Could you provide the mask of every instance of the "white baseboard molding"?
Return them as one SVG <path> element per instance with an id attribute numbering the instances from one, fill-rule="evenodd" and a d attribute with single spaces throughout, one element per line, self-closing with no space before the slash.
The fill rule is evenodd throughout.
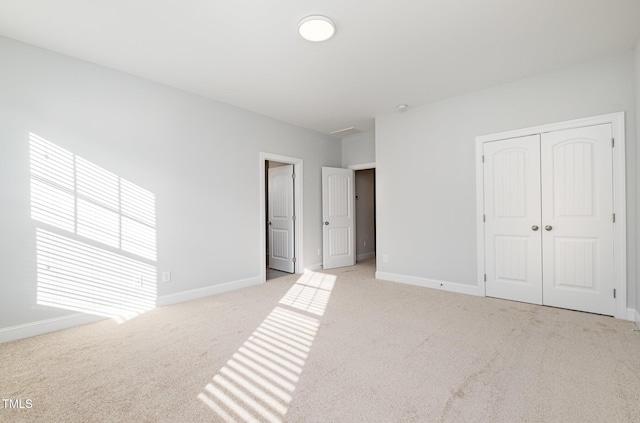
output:
<path id="1" fill-rule="evenodd" d="M 31 337 L 47 333 L 79 326 L 95 322 L 106 319 L 105 317 L 86 314 L 77 313 L 70 315 L 23 324 L 4 328 L 0 328 L 0 343 Z M 206 287 L 158 297 L 156 303 L 158 307 L 170 305 L 247 287 L 262 283 L 260 276 L 250 278 Z"/>
<path id="2" fill-rule="evenodd" d="M 484 296 L 484 294 L 479 287 L 475 286 L 443 281 L 391 273 L 383 272 L 375 272 L 375 278 L 388 281 L 401 283 L 435 289 L 439 289 L 451 292 L 480 296 Z M 626 320 L 635 322 L 639 329 L 640 327 L 640 311 L 628 307 L 627 312 Z"/>
<path id="3" fill-rule="evenodd" d="M 357 255 L 356 259 L 357 261 L 366 260 L 375 257 L 375 252 L 367 252 L 369 253 L 365 253 Z"/>
<path id="4" fill-rule="evenodd" d="M 167 306 L 179 303 L 226 292 L 261 284 L 262 282 L 260 275 L 250 278 L 204 287 L 172 294 L 165 295 L 158 297 L 156 303 L 157 307 Z"/>
<path id="5" fill-rule="evenodd" d="M 321 263 L 316 263 L 311 265 L 305 266 L 305 270 L 314 271 L 318 271 L 322 270 L 322 263 L 320 262 Z"/>
<path id="6" fill-rule="evenodd" d="M 105 317 L 86 314 L 77 313 L 56 318 L 42 320 L 8 327 L 0 329 L 0 343 L 41 335 L 47 333 L 70 328 L 96 322 L 105 319 Z"/>
<path id="7" fill-rule="evenodd" d="M 457 283 L 405 275 L 383 272 L 375 272 L 375 278 L 388 281 L 401 283 L 435 289 L 445 290 L 446 291 L 471 295 L 478 296 L 484 296 L 484 294 L 478 286 L 468 285 Z"/>

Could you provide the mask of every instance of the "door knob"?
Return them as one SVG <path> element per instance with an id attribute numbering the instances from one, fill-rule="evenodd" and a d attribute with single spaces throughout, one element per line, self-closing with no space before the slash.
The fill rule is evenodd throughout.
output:
<path id="1" fill-rule="evenodd" d="M 268 225 L 272 225 L 272 222 L 270 221 L 269 220 Z"/>
<path id="2" fill-rule="evenodd" d="M 539 227 L 535 225 L 534 225 L 530 228 L 534 231 L 538 231 Z"/>
<path id="3" fill-rule="evenodd" d="M 329 222 L 327 221 L 324 222 L 325 225 L 329 225 Z"/>
<path id="4" fill-rule="evenodd" d="M 545 229 L 546 231 L 550 231 L 552 230 L 552 226 L 548 225 L 546 227 L 545 225 Z"/>

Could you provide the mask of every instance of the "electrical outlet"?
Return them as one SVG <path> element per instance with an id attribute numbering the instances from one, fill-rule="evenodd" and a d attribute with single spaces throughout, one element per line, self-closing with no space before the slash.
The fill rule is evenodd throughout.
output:
<path id="1" fill-rule="evenodd" d="M 138 285 L 141 287 L 143 286 L 143 281 L 144 283 L 143 277 L 144 276 L 140 275 L 137 280 Z"/>
<path id="2" fill-rule="evenodd" d="M 317 250 L 317 255 L 320 256 L 321 254 L 321 250 L 319 247 Z"/>
<path id="3" fill-rule="evenodd" d="M 366 247 L 366 241 L 367 240 L 363 241 L 363 247 Z"/>
<path id="4" fill-rule="evenodd" d="M 383 257 L 383 261 L 384 263 L 388 263 L 389 262 L 389 258 L 388 254 L 384 254 Z"/>
<path id="5" fill-rule="evenodd" d="M 162 282 L 165 283 L 170 282 L 171 280 L 171 272 L 169 271 L 164 271 L 162 274 Z"/>

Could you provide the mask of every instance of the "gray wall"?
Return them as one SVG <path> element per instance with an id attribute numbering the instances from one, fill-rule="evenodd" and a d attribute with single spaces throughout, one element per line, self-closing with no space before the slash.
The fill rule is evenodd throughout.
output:
<path id="1" fill-rule="evenodd" d="M 3 272 L 0 281 L 0 328 L 69 315 L 67 311 L 36 305 L 35 231 L 39 224 L 30 218 L 29 132 L 33 132 L 67 150 L 155 194 L 157 219 L 157 270 L 172 270 L 172 282 L 159 285 L 159 296 L 260 276 L 260 225 L 265 221 L 260 212 L 260 151 L 304 159 L 304 253 L 309 265 L 319 261 L 315 251 L 321 247 L 321 166 L 341 166 L 341 142 L 335 138 L 98 66 L 0 37 L 0 233 L 0 267 Z"/>
<path id="2" fill-rule="evenodd" d="M 370 163 L 375 162 L 375 135 L 373 131 L 355 134 L 342 140 L 342 167 L 346 168 L 351 165 Z"/>
<path id="3" fill-rule="evenodd" d="M 475 136 L 620 111 L 626 111 L 626 125 L 628 236 L 628 303 L 636 303 L 636 100 L 634 53 L 615 56 L 431 104 L 376 119 L 377 235 L 377 267 L 380 272 L 476 286 L 475 165 Z M 381 258 L 386 253 L 389 259 L 386 264 Z"/>

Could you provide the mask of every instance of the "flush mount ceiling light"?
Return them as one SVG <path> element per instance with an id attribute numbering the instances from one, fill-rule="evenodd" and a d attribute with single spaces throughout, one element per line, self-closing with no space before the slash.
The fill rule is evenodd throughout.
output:
<path id="1" fill-rule="evenodd" d="M 298 30 L 301 36 L 306 40 L 314 42 L 321 42 L 330 39 L 335 33 L 335 25 L 332 20 L 324 16 L 318 15 L 313 15 L 303 18 L 298 25 Z"/>

